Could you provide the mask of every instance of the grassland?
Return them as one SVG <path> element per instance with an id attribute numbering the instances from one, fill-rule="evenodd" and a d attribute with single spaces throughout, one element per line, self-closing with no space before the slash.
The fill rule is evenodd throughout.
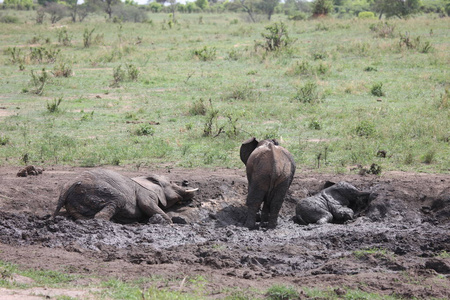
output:
<path id="1" fill-rule="evenodd" d="M 174 24 L 166 14 L 151 14 L 149 23 L 110 23 L 99 17 L 75 24 L 64 20 L 55 26 L 49 24 L 35 25 L 33 12 L 19 12 L 20 24 L 3 24 L 0 28 L 0 76 L 2 91 L 0 98 L 0 165 L 16 165 L 30 163 L 45 165 L 57 164 L 82 166 L 115 165 L 167 167 L 243 167 L 238 155 L 240 143 L 251 136 L 259 138 L 276 138 L 293 153 L 299 169 L 316 169 L 320 172 L 348 172 L 349 166 L 378 164 L 384 170 L 446 173 L 450 172 L 450 119 L 449 86 L 450 40 L 448 20 L 427 16 L 405 20 L 389 20 L 387 25 L 392 34 L 383 37 L 386 24 L 377 20 L 345 20 L 325 19 L 289 22 L 284 15 L 276 15 L 271 23 L 248 24 L 237 14 L 178 14 Z M 294 44 L 285 49 L 269 52 L 255 45 L 262 42 L 266 26 L 283 21 Z M 386 157 L 377 157 L 378 150 L 386 150 Z"/>

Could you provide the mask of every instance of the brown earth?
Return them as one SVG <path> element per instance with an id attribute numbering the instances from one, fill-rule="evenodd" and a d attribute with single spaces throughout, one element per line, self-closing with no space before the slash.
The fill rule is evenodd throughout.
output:
<path id="1" fill-rule="evenodd" d="M 169 279 L 163 282 L 165 288 L 187 291 L 192 288 L 182 280 L 200 275 L 207 279 L 205 288 L 209 293 L 208 298 L 223 298 L 234 288 L 247 290 L 249 296 L 255 290 L 264 291 L 273 284 L 334 290 L 338 296 L 348 288 L 408 299 L 450 298 L 450 174 L 419 174 L 396 172 L 384 173 L 380 176 L 370 175 L 341 175 L 297 172 L 282 210 L 278 227 L 272 231 L 263 229 L 250 231 L 242 226 L 245 215 L 244 204 L 247 186 L 244 170 L 221 169 L 209 170 L 164 169 L 131 171 L 121 168 L 113 168 L 127 177 L 149 173 L 165 174 L 176 182 L 188 181 L 190 186 L 199 188 L 198 194 L 191 203 L 174 208 L 169 214 L 186 220 L 187 224 L 162 225 L 152 223 L 123 225 L 101 220 L 73 221 L 63 215 L 53 219 L 49 217 L 55 208 L 61 184 L 80 173 L 83 168 L 61 167 L 48 167 L 38 176 L 16 177 L 20 167 L 0 167 L 0 260 L 11 262 L 26 268 L 58 270 L 64 272 L 105 277 L 111 276 L 126 280 L 156 275 Z M 296 200 L 319 192 L 326 181 L 346 181 L 361 189 L 376 193 L 377 197 L 351 222 L 344 224 L 333 224 L 301 226 L 292 221 Z M 6 295 L 5 290 L 0 290 L 0 295 Z M 300 299 L 307 299 L 303 293 Z M 25 299 L 22 292 L 20 299 Z"/>

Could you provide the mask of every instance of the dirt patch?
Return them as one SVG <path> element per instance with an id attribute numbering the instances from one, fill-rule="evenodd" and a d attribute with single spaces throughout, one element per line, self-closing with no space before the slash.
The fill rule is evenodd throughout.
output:
<path id="1" fill-rule="evenodd" d="M 216 292 L 225 287 L 254 288 L 262 290 L 275 283 L 322 288 L 348 287 L 386 295 L 396 295 L 406 298 L 450 298 L 450 259 L 441 253 L 450 253 L 450 175 L 395 173 L 373 176 L 297 173 L 282 209 L 278 227 L 273 230 L 258 230 L 250 231 L 242 226 L 245 216 L 244 202 L 247 190 L 247 181 L 243 170 L 191 170 L 181 169 L 141 170 L 137 172 L 114 168 L 128 177 L 152 172 L 166 175 L 176 182 L 188 181 L 190 186 L 199 188 L 198 196 L 187 205 L 175 207 L 168 214 L 184 218 L 188 224 L 161 225 L 157 224 L 135 224 L 123 225 L 100 220 L 73 221 L 63 216 L 49 218 L 56 205 L 60 184 L 82 172 L 81 168 L 46 167 L 42 175 L 20 178 L 15 175 L 20 168 L 2 167 L 0 171 L 0 259 L 16 263 L 26 267 L 50 269 L 130 279 L 158 274 L 166 277 L 182 279 L 186 276 L 202 275 L 208 279 L 207 289 Z M 333 224 L 301 226 L 293 222 L 296 201 L 320 191 L 326 181 L 347 181 L 358 188 L 378 194 L 367 209 L 363 210 L 354 221 L 343 224 Z"/>

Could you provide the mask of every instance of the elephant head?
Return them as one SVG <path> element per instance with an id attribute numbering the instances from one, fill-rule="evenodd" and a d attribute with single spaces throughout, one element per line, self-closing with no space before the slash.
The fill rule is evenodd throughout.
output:
<path id="1" fill-rule="evenodd" d="M 246 202 L 247 208 L 247 217 L 245 225 L 250 228 L 255 228 L 256 219 L 256 215 L 260 208 L 261 204 L 263 204 L 261 216 L 262 223 L 268 222 L 268 227 L 272 228 L 276 227 L 278 215 L 288 189 L 293 179 L 295 171 L 295 163 L 291 154 L 284 148 L 280 146 L 276 140 L 270 139 L 259 141 L 254 137 L 242 143 L 240 150 L 240 155 L 241 159 L 246 166 L 246 171 L 248 182 L 248 194 Z"/>
<path id="2" fill-rule="evenodd" d="M 183 188 L 172 182 L 165 176 L 157 175 L 152 174 L 152 175 L 137 177 L 131 179 L 137 183 L 146 190 L 154 192 L 157 196 L 159 204 L 165 208 L 168 208 L 180 201 L 185 201 L 190 200 L 194 197 L 195 193 L 198 189 L 187 189 Z"/>
<path id="3" fill-rule="evenodd" d="M 249 158 L 252 153 L 257 147 L 262 145 L 265 144 L 271 143 L 275 145 L 279 145 L 278 141 L 274 139 L 267 139 L 260 142 L 258 142 L 256 138 L 254 137 L 253 137 L 243 142 L 240 149 L 240 157 L 242 162 L 246 165 L 247 165 L 248 158 Z"/>

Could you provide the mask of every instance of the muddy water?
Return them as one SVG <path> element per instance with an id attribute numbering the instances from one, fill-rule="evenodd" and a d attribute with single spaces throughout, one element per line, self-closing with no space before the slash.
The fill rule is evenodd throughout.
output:
<path id="1" fill-rule="evenodd" d="M 220 170 L 216 174 L 206 176 L 202 170 L 188 176 L 190 185 L 201 188 L 194 201 L 175 207 L 169 214 L 180 222 L 172 225 L 160 224 L 157 218 L 150 219 L 148 223 L 123 225 L 103 220 L 74 221 L 61 215 L 53 219 L 49 217 L 56 204 L 57 194 L 55 187 L 67 177 L 67 173 L 54 173 L 46 177 L 18 179 L 14 175 L 1 177 L 0 243 L 14 246 L 35 245 L 49 249 L 61 250 L 88 258 L 95 258 L 105 262 L 148 266 L 152 265 L 169 264 L 176 266 L 192 266 L 192 270 L 201 267 L 237 280 L 253 280 L 275 278 L 292 278 L 293 282 L 304 283 L 306 279 L 313 284 L 322 285 L 323 276 L 337 276 L 345 278 L 347 283 L 359 288 L 359 280 L 370 282 L 373 289 L 381 291 L 388 289 L 399 294 L 420 297 L 450 297 L 450 290 L 444 283 L 431 289 L 411 287 L 409 283 L 398 285 L 405 272 L 433 281 L 440 280 L 448 283 L 450 279 L 450 259 L 438 255 L 450 252 L 450 176 L 403 175 L 392 178 L 351 176 L 319 175 L 296 177 L 282 209 L 278 227 L 273 230 L 260 229 L 251 231 L 244 227 L 246 184 L 245 177 L 235 171 Z M 359 188 L 376 193 L 376 198 L 350 222 L 343 224 L 333 224 L 301 226 L 292 221 L 297 199 L 319 192 L 326 180 L 347 180 Z M 174 171 L 169 175 L 180 181 L 185 179 L 188 171 L 178 173 Z M 391 284 L 388 278 L 393 275 L 397 284 Z"/>

